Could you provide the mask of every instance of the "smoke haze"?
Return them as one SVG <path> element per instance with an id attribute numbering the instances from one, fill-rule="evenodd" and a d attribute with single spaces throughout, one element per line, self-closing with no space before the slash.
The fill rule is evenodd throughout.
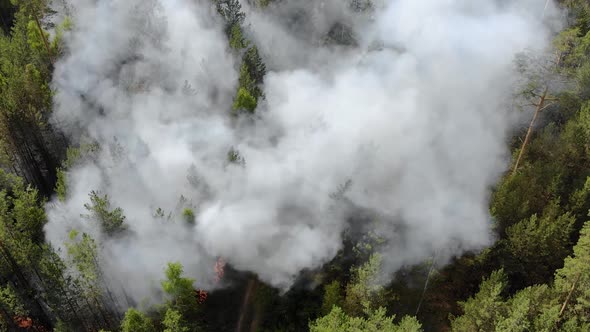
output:
<path id="1" fill-rule="evenodd" d="M 73 31 L 65 36 L 66 54 L 55 64 L 55 121 L 75 139 L 97 141 L 102 148 L 94 157 L 85 159 L 68 172 L 68 196 L 65 202 L 52 201 L 48 205 L 47 238 L 61 248 L 71 228 L 88 233 L 99 241 L 102 267 L 136 299 L 148 296 L 158 287 L 167 261 L 180 261 L 201 288 L 213 287 L 213 263 L 219 255 L 237 269 L 251 271 L 273 286 L 287 289 L 303 269 L 315 269 L 332 259 L 342 245 L 342 232 L 347 229 L 351 204 L 384 216 L 371 225 L 384 240 L 384 271 L 389 274 L 408 264 L 418 263 L 438 252 L 442 260 L 492 243 L 488 200 L 491 187 L 508 165 L 506 138 L 518 117 L 510 107 L 515 77 L 513 62 L 516 53 L 528 49 L 541 52 L 547 48 L 556 9 L 551 5 L 541 21 L 545 0 L 532 1 L 404 0 L 376 0 L 373 13 L 356 13 L 344 1 L 282 1 L 263 9 L 242 5 L 247 15 L 244 32 L 258 47 L 268 70 L 263 88 L 265 95 L 254 116 L 231 117 L 230 111 L 236 89 L 240 60 L 229 48 L 221 20 L 211 1 L 167 0 L 72 0 Z M 111 204 L 123 209 L 130 232 L 120 237 L 103 236 L 94 222 L 80 217 L 93 189 L 110 196 Z M 337 21 L 350 28 L 351 43 L 347 47 L 324 41 Z M 350 179 L 351 185 L 345 193 L 347 204 L 334 200 L 330 195 Z M 227 152 L 233 147 L 244 157 L 245 166 L 227 163 Z M 186 206 L 195 210 L 196 224 L 186 225 L 179 211 Z M 171 221 L 153 215 L 157 208 L 174 213 Z"/>

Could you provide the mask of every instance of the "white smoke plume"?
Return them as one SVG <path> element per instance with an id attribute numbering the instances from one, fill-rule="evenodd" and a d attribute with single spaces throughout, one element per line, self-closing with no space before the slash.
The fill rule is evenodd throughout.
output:
<path id="1" fill-rule="evenodd" d="M 487 246 L 492 242 L 488 203 L 490 188 L 509 164 L 505 137 L 517 118 L 510 108 L 515 54 L 526 49 L 546 50 L 551 32 L 546 23 L 555 11 L 552 4 L 541 20 L 546 1 L 396 0 L 374 1 L 375 9 L 370 15 L 353 12 L 345 1 L 281 1 L 265 9 L 243 5 L 246 12 L 245 33 L 258 47 L 268 68 L 263 89 L 265 94 L 254 116 L 231 117 L 230 111 L 237 84 L 239 57 L 230 50 L 212 0 L 77 0 L 71 2 L 74 30 L 65 36 L 66 50 L 54 69 L 55 119 L 76 141 L 82 133 L 101 145 L 100 153 L 69 170 L 67 202 L 52 201 L 48 205 L 47 238 L 61 248 L 71 228 L 86 232 L 100 241 L 103 269 L 139 300 L 159 285 L 166 262 L 179 260 L 200 287 L 212 287 L 214 259 L 220 256 L 237 269 L 251 271 L 273 286 L 288 288 L 302 270 L 317 268 L 331 259 L 342 246 L 342 232 L 348 228 L 349 211 L 329 196 L 350 179 L 346 201 L 382 216 L 374 226 L 387 243 L 384 252 L 385 272 L 390 273 L 407 264 L 418 263 L 439 251 L 447 257 Z M 109 195 L 112 205 L 123 208 L 130 234 L 113 238 L 102 236 L 94 223 L 80 217 L 93 189 Z M 350 47 L 321 43 L 337 21 L 349 27 L 355 42 Z M 185 224 L 177 210 L 181 194 L 197 214 L 194 226 Z M 245 158 L 245 166 L 227 164 L 227 153 L 232 146 Z M 158 207 L 177 214 L 168 222 L 153 216 Z"/>

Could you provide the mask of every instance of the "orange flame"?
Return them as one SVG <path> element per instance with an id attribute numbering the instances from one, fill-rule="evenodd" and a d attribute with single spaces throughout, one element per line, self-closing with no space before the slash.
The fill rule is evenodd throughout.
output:
<path id="1" fill-rule="evenodd" d="M 33 322 L 31 318 L 22 316 L 15 316 L 14 319 L 14 321 L 19 328 L 28 328 L 33 326 Z"/>
<path id="2" fill-rule="evenodd" d="M 219 257 L 216 262 L 214 269 L 216 275 L 215 278 L 215 282 L 218 283 L 220 282 L 224 275 L 225 261 L 220 257 Z M 208 292 L 204 290 L 200 289 L 195 289 L 195 295 L 199 304 L 201 304 L 205 302 L 208 296 Z"/>
<path id="3" fill-rule="evenodd" d="M 206 300 L 208 296 L 208 292 L 204 290 L 197 289 L 196 291 L 195 289 L 195 294 L 197 298 L 197 302 L 200 304 L 204 303 Z"/>
<path id="4" fill-rule="evenodd" d="M 215 281 L 217 283 L 219 283 L 223 277 L 224 275 L 225 261 L 220 257 L 219 257 L 216 262 L 214 269 L 216 274 Z"/>

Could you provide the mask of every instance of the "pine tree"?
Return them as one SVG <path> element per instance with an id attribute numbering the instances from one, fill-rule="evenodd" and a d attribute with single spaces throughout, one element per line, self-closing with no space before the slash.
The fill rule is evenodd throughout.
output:
<path id="1" fill-rule="evenodd" d="M 361 266 L 353 269 L 351 281 L 346 287 L 344 303 L 344 308 L 347 313 L 353 316 L 362 316 L 366 308 L 373 309 L 384 305 L 384 288 L 378 283 L 378 276 L 381 266 L 381 258 L 379 254 L 372 254 L 367 262 Z"/>
<path id="2" fill-rule="evenodd" d="M 156 331 L 151 321 L 146 315 L 139 311 L 133 308 L 129 308 L 125 314 L 124 318 L 121 324 L 121 332 L 154 332 Z"/>
<path id="3" fill-rule="evenodd" d="M 452 330 L 457 332 L 480 331 L 494 331 L 497 322 L 505 315 L 507 308 L 502 295 L 507 285 L 507 279 L 503 270 L 493 271 L 490 277 L 484 280 L 480 286 L 479 292 L 473 297 L 464 302 L 459 303 L 463 310 L 464 314 L 452 321 Z"/>
<path id="4" fill-rule="evenodd" d="M 232 30 L 236 26 L 240 26 L 243 22 L 245 18 L 245 14 L 241 10 L 241 5 L 239 0 L 216 0 L 216 7 L 218 12 L 226 22 L 226 34 L 229 36 Z"/>
<path id="5" fill-rule="evenodd" d="M 185 324 L 182 319 L 182 316 L 179 311 L 174 310 L 170 308 L 166 311 L 164 318 L 162 322 L 164 328 L 163 332 L 189 332 L 190 330 Z"/>
<path id="6" fill-rule="evenodd" d="M 365 332 L 417 332 L 422 331 L 422 326 L 414 317 L 404 317 L 398 325 L 393 322 L 394 318 L 386 316 L 385 309 L 381 308 L 374 310 L 366 310 L 365 314 L 367 318 L 349 316 L 340 308 L 335 306 L 329 314 L 310 323 L 309 328 L 311 332 L 331 332 L 335 331 L 350 332 L 364 331 Z"/>
<path id="7" fill-rule="evenodd" d="M 167 306 L 168 310 L 173 309 L 174 313 L 170 312 L 169 322 L 175 317 L 178 312 L 187 325 L 185 326 L 191 330 L 200 329 L 199 320 L 199 308 L 193 285 L 195 280 L 183 276 L 183 266 L 179 263 L 169 263 L 165 271 L 166 279 L 161 282 L 162 288 L 168 297 Z"/>
<path id="8" fill-rule="evenodd" d="M 554 287 L 564 302 L 560 310 L 560 315 L 564 321 L 570 320 L 577 325 L 590 327 L 590 222 L 586 222 L 580 233 L 580 237 L 574 248 L 574 255 L 565 259 L 563 268 L 556 272 Z"/>
<path id="9" fill-rule="evenodd" d="M 563 259 L 568 255 L 570 248 L 570 238 L 575 220 L 571 214 L 567 213 L 560 215 L 557 205 L 544 213 L 543 217 L 538 218 L 536 214 L 508 228 L 507 233 L 506 245 L 508 249 L 515 261 L 514 263 L 522 268 L 523 277 L 529 285 L 543 283 L 551 279 L 553 272 L 563 264 Z"/>
<path id="10" fill-rule="evenodd" d="M 325 315 L 329 314 L 334 306 L 338 306 L 341 307 L 343 303 L 343 299 L 341 285 L 342 284 L 336 280 L 324 286 L 324 294 L 322 304 L 321 312 Z"/>
<path id="11" fill-rule="evenodd" d="M 102 197 L 97 191 L 92 191 L 89 195 L 90 199 L 90 203 L 86 203 L 84 206 L 91 214 L 83 216 L 86 218 L 92 220 L 96 220 L 105 234 L 111 236 L 119 234 L 127 229 L 127 225 L 125 223 L 125 217 L 122 209 L 118 207 L 114 208 L 111 208 L 111 204 L 109 198 L 106 194 Z"/>
<path id="12" fill-rule="evenodd" d="M 50 11 L 49 4 L 47 0 L 11 0 L 11 2 L 19 7 L 21 12 L 22 12 L 27 16 L 31 17 L 32 21 L 31 22 L 29 32 L 36 28 L 37 30 L 36 32 L 42 41 L 48 56 L 51 62 L 55 62 L 54 56 L 51 50 L 49 42 L 49 34 L 42 28 L 41 23 L 41 19 L 47 15 Z"/>
<path id="13" fill-rule="evenodd" d="M 31 45 L 30 33 L 27 26 L 28 18 L 22 10 L 17 13 L 15 24 L 10 36 L 0 36 L 0 131 L 2 139 L 0 139 L 0 153 L 6 168 L 12 168 L 15 173 L 23 177 L 28 182 L 33 184 L 44 194 L 48 194 L 52 189 L 56 179 L 56 161 L 63 151 L 63 140 L 60 136 L 48 122 L 51 109 L 51 93 L 48 82 L 50 78 L 50 68 L 40 55 Z"/>
<path id="14" fill-rule="evenodd" d="M 247 67 L 248 73 L 254 84 L 259 85 L 263 83 L 264 76 L 266 75 L 266 66 L 263 62 L 259 54 L 258 49 L 255 45 L 251 45 L 248 49 L 244 55 L 244 65 Z"/>

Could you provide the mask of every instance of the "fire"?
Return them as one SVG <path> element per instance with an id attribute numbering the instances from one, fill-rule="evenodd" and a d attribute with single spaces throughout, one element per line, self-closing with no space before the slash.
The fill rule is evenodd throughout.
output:
<path id="1" fill-rule="evenodd" d="M 225 261 L 222 259 L 224 258 L 219 257 L 216 262 L 214 269 L 216 274 L 215 282 L 218 283 L 220 282 L 224 275 Z"/>
<path id="2" fill-rule="evenodd" d="M 214 268 L 215 274 L 216 274 L 215 278 L 215 282 L 218 283 L 220 282 L 224 275 L 225 261 L 220 257 L 219 257 L 216 262 Z M 204 290 L 199 289 L 195 289 L 195 295 L 199 304 L 201 304 L 205 302 L 208 296 L 208 292 Z"/>
<path id="3" fill-rule="evenodd" d="M 200 304 L 204 303 L 206 300 L 208 296 L 208 292 L 204 290 L 198 289 L 194 291 L 197 298 L 197 302 Z"/>
<path id="4" fill-rule="evenodd" d="M 19 316 L 15 316 L 14 319 L 14 321 L 19 328 L 28 328 L 33 326 L 33 322 L 31 318 L 27 317 Z"/>

